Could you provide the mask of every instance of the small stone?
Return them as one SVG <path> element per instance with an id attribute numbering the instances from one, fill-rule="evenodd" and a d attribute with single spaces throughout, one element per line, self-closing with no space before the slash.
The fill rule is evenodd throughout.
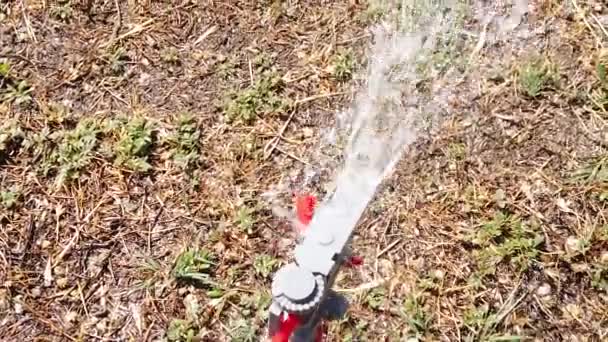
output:
<path id="1" fill-rule="evenodd" d="M 70 323 L 72 323 L 76 321 L 77 317 L 78 316 L 76 312 L 72 311 L 68 311 L 64 317 L 65 322 Z"/>
<path id="2" fill-rule="evenodd" d="M 573 236 L 571 236 L 567 238 L 567 239 L 564 246 L 566 253 L 570 255 L 575 254 L 579 251 L 580 241 L 577 237 Z"/>
<path id="3" fill-rule="evenodd" d="M 589 270 L 589 266 L 587 264 L 583 263 L 574 263 L 570 264 L 571 269 L 576 273 L 584 273 L 588 271 Z"/>
<path id="4" fill-rule="evenodd" d="M 56 283 L 58 288 L 62 289 L 66 288 L 68 284 L 68 279 L 64 277 L 62 278 L 57 279 Z"/>
<path id="5" fill-rule="evenodd" d="M 33 288 L 31 292 L 31 296 L 34 298 L 36 298 L 40 297 L 41 293 L 41 291 L 40 287 L 37 287 Z"/>
<path id="6" fill-rule="evenodd" d="M 47 240 L 43 240 L 41 243 L 41 245 L 42 249 L 46 249 L 50 247 L 51 243 L 51 242 Z"/>
<path id="7" fill-rule="evenodd" d="M 21 296 L 17 296 L 14 300 L 14 306 L 13 306 L 15 313 L 19 315 L 23 313 L 24 311 L 23 306 L 21 303 Z"/>
<path id="8" fill-rule="evenodd" d="M 438 270 L 440 269 L 433 271 L 433 277 L 438 280 L 442 280 L 444 278 L 445 274 L 446 273 L 442 270 Z"/>
<path id="9" fill-rule="evenodd" d="M 314 133 L 314 130 L 308 127 L 306 127 L 302 129 L 302 134 L 303 132 L 304 137 L 309 138 L 313 137 Z"/>
<path id="10" fill-rule="evenodd" d="M 551 287 L 549 284 L 545 283 L 544 282 L 537 290 L 537 294 L 542 297 L 543 297 L 547 296 L 551 294 Z"/>
<path id="11" fill-rule="evenodd" d="M 608 252 L 603 252 L 600 258 L 601 263 L 606 264 L 608 264 Z"/>
<path id="12" fill-rule="evenodd" d="M 98 331 L 98 332 L 102 333 L 106 331 L 107 326 L 106 319 L 103 319 L 99 321 L 95 326 Z"/>

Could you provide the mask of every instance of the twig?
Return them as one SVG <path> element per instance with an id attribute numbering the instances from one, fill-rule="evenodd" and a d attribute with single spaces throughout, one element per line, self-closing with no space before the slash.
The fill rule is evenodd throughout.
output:
<path id="1" fill-rule="evenodd" d="M 584 13 L 580 7 L 578 5 L 576 0 L 571 0 L 571 2 L 577 11 L 583 21 L 595 39 L 599 46 L 603 47 L 603 45 L 602 40 L 598 37 L 593 28 L 589 23 L 586 18 Z"/>
<path id="2" fill-rule="evenodd" d="M 277 148 L 278 142 L 282 139 L 284 139 L 283 134 L 295 115 L 298 106 L 305 103 L 324 98 L 343 95 L 349 94 L 349 92 L 336 92 L 338 93 L 319 94 L 295 101 L 292 111 L 290 115 L 276 136 L 268 142 L 264 149 L 264 159 L 269 158 L 273 151 Z"/>
<path id="3" fill-rule="evenodd" d="M 586 134 L 584 134 L 588 139 L 601 146 L 608 149 L 608 142 L 606 142 L 595 136 L 587 127 L 580 116 L 575 110 L 574 113 L 579 121 L 579 122 L 582 127 L 582 128 Z"/>
<path id="4" fill-rule="evenodd" d="M 86 318 L 90 318 L 89 312 L 87 308 L 86 302 L 83 293 L 82 288 L 80 284 L 80 282 L 77 283 L 78 288 L 79 296 L 82 303 L 85 314 L 88 317 Z"/>
<path id="5" fill-rule="evenodd" d="M 595 14 L 591 13 L 592 18 L 594 19 L 602 32 L 608 37 L 608 32 L 604 27 L 602 23 L 600 21 Z"/>
<path id="6" fill-rule="evenodd" d="M 308 166 L 312 165 L 309 162 L 305 161 L 302 159 L 288 152 L 281 149 L 281 148 L 278 147 L 275 149 L 286 155 L 292 158 L 293 159 L 298 161 Z"/>
<path id="7" fill-rule="evenodd" d="M 272 153 L 277 146 L 280 139 L 283 138 L 282 136 L 289 124 L 292 120 L 296 112 L 296 110 L 294 106 L 290 115 L 281 128 L 275 137 L 268 142 L 264 149 L 264 159 L 267 159 Z"/>
<path id="8" fill-rule="evenodd" d="M 28 34 L 32 40 L 36 43 L 38 43 L 37 39 L 34 33 L 28 18 L 25 7 L 24 1 L 22 0 L 21 3 L 22 14 Z"/>
<path id="9" fill-rule="evenodd" d="M 396 245 L 402 241 L 402 239 L 400 238 L 398 239 L 397 239 L 391 243 L 386 247 L 382 250 L 376 255 L 376 259 L 378 258 L 390 250 Z"/>
<path id="10" fill-rule="evenodd" d="M 331 97 L 345 95 L 351 93 L 349 92 L 335 92 L 337 93 L 320 94 L 308 97 L 300 100 L 296 100 L 295 103 L 296 106 L 302 104 L 316 100 Z"/>
<path id="11" fill-rule="evenodd" d="M 164 210 L 164 204 L 163 202 L 160 208 L 155 216 L 154 220 L 151 226 L 148 230 L 148 238 L 147 242 L 148 254 L 150 254 L 151 250 L 151 237 L 154 230 L 158 223 L 160 217 Z"/>
<path id="12" fill-rule="evenodd" d="M 112 41 L 117 37 L 119 32 L 122 25 L 122 17 L 119 0 L 115 0 L 115 4 L 117 15 L 117 19 L 115 23 L 110 41 Z"/>
<path id="13" fill-rule="evenodd" d="M 70 241 L 65 247 L 59 254 L 58 256 L 54 258 L 55 260 L 53 264 L 53 268 L 57 266 L 67 254 L 69 254 L 74 246 L 79 236 L 79 231 L 78 229 Z"/>
<path id="14" fill-rule="evenodd" d="M 210 35 L 216 31 L 217 31 L 218 27 L 215 25 L 210 27 L 205 31 L 205 32 L 194 41 L 193 46 L 194 47 L 204 40 L 205 39 Z"/>
<path id="15" fill-rule="evenodd" d="M 254 84 L 254 78 L 253 74 L 252 63 L 250 59 L 248 61 L 248 66 L 250 78 L 250 85 L 253 86 Z"/>
<path id="16" fill-rule="evenodd" d="M 145 335 L 144 333 L 143 340 L 141 340 L 145 342 L 148 341 L 149 336 L 152 329 L 156 321 L 154 320 L 152 320 L 152 321 L 146 330 Z"/>
<path id="17" fill-rule="evenodd" d="M 376 288 L 383 285 L 384 284 L 390 280 L 390 278 L 382 278 L 374 281 L 363 284 L 355 288 L 349 289 L 337 289 L 336 292 L 345 293 L 355 293 L 364 291 Z"/>
<path id="18" fill-rule="evenodd" d="M 154 21 L 154 19 L 150 19 L 140 24 L 135 26 L 134 28 L 127 32 L 112 40 L 107 41 L 107 42 L 100 45 L 100 47 L 104 48 L 122 40 L 130 36 L 138 33 L 142 31 L 150 24 Z"/>

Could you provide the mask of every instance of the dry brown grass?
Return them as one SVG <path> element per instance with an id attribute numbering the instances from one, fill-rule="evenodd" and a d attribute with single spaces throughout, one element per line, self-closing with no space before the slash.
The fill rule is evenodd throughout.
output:
<path id="1" fill-rule="evenodd" d="M 297 185 L 303 165 L 317 163 L 312 154 L 322 128 L 331 125 L 331 113 L 349 100 L 350 85 L 333 77 L 337 68 L 344 77 L 344 49 L 352 49 L 355 61 L 363 61 L 365 5 L 352 2 L 289 4 L 239 1 L 161 2 L 82 1 L 65 4 L 21 1 L 0 5 L 0 59 L 11 67 L 0 79 L 0 94 L 12 94 L 0 102 L 0 192 L 0 335 L 5 341 L 56 340 L 158 341 L 181 326 L 208 341 L 257 340 L 263 331 L 271 271 L 290 256 L 285 240 L 293 241 L 288 224 L 273 216 L 260 195 L 287 176 Z M 598 64 L 608 67 L 606 26 L 600 26 L 607 10 L 585 1 L 533 1 L 530 23 L 546 33 L 537 35 L 534 57 L 527 47 L 505 56 L 490 48 L 480 51 L 481 63 L 498 74 L 479 79 L 481 89 L 465 89 L 453 106 L 458 115 L 447 121 L 438 135 L 413 147 L 363 218 L 355 240 L 355 248 L 369 263 L 359 269 L 346 271 L 336 286 L 348 294 L 353 304 L 346 320 L 330 325 L 331 340 L 403 340 L 416 335 L 425 340 L 544 340 L 601 341 L 608 335 L 608 226 L 606 206 L 608 197 L 607 130 L 608 83 L 601 79 Z M 174 272 L 186 249 L 210 253 L 211 260 L 196 259 Z M 126 124 L 137 117 L 150 121 L 150 131 Z M 237 114 L 232 121 L 224 120 L 229 101 L 245 94 L 231 108 Z M 191 113 L 193 121 L 179 124 L 183 113 Z M 511 218 L 496 224 L 499 212 Z M 63 171 L 67 176 L 65 183 L 56 182 Z M 265 83 L 273 75 L 282 82 Z M 127 159 L 117 163 L 117 152 Z"/>

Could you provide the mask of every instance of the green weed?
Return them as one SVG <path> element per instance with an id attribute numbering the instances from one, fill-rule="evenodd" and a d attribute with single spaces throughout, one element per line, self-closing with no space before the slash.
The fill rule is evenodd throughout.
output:
<path id="1" fill-rule="evenodd" d="M 546 61 L 538 59 L 533 59 L 522 66 L 518 71 L 518 80 L 521 87 L 528 96 L 533 98 L 538 96 L 546 89 L 557 84 L 557 72 L 554 67 Z"/>
<path id="2" fill-rule="evenodd" d="M 380 288 L 375 288 L 370 291 L 367 295 L 366 298 L 366 302 L 367 304 L 371 309 L 378 310 L 382 307 L 385 302 L 386 298 L 386 289 L 379 287 Z"/>
<path id="3" fill-rule="evenodd" d="M 146 258 L 142 264 L 138 268 L 139 278 L 143 279 L 138 285 L 139 288 L 147 289 L 151 289 L 158 282 L 163 278 L 161 265 L 155 260 L 150 258 Z"/>
<path id="4" fill-rule="evenodd" d="M 229 94 L 228 99 L 223 106 L 225 117 L 228 122 L 242 122 L 248 124 L 252 123 L 258 116 L 284 111 L 286 111 L 291 105 L 290 101 L 286 98 L 279 96 L 283 86 L 283 82 L 281 78 L 277 73 L 271 72 L 265 72 L 253 85 L 248 88 L 241 91 Z"/>
<path id="5" fill-rule="evenodd" d="M 600 291 L 608 292 L 608 265 L 604 264 L 598 264 L 594 266 L 592 272 L 591 283 L 592 287 Z"/>
<path id="6" fill-rule="evenodd" d="M 10 69 L 10 64 L 7 62 L 0 62 L 0 76 L 1 78 L 5 78 L 8 77 Z"/>
<path id="7" fill-rule="evenodd" d="M 254 269 L 257 274 L 265 278 L 269 276 L 273 271 L 278 264 L 278 260 L 274 258 L 269 255 L 263 254 L 265 255 L 260 255 L 255 257 L 254 264 Z"/>
<path id="8" fill-rule="evenodd" d="M 430 327 L 432 319 L 430 315 L 429 316 L 424 307 L 424 299 L 421 294 L 410 293 L 405 300 L 403 308 L 403 313 L 407 320 L 408 325 L 411 331 L 419 335 L 427 331 Z"/>
<path id="9" fill-rule="evenodd" d="M 230 342 L 250 342 L 259 341 L 258 333 L 257 335 L 256 331 L 256 327 L 249 322 L 243 319 L 235 319 L 231 324 L 229 328 L 231 337 Z"/>
<path id="10" fill-rule="evenodd" d="M 237 212 L 235 219 L 236 224 L 238 225 L 240 229 L 248 234 L 253 234 L 253 228 L 255 221 L 253 215 L 255 212 L 255 210 L 246 206 L 241 206 Z"/>
<path id="11" fill-rule="evenodd" d="M 522 272 L 526 271 L 533 262 L 538 258 L 540 245 L 543 243 L 544 239 L 542 235 L 524 225 L 518 217 L 498 212 L 492 220 L 481 225 L 479 229 L 471 241 L 482 248 L 473 251 L 473 255 L 477 263 L 477 270 L 470 280 L 474 286 L 481 287 L 483 280 L 486 276 L 495 274 L 497 266 L 503 261 L 508 260 L 518 271 Z"/>
<path id="12" fill-rule="evenodd" d="M 182 319 L 173 319 L 170 323 L 166 335 L 168 341 L 175 342 L 193 342 L 199 340 L 194 338 L 198 335 L 198 328 L 194 322 L 188 320 Z"/>
<path id="13" fill-rule="evenodd" d="M 173 159 L 179 167 L 185 170 L 189 170 L 196 165 L 200 157 L 200 143 L 201 133 L 195 120 L 190 114 L 183 114 L 179 119 L 178 127 L 176 132 L 168 139 L 172 149 L 171 155 Z"/>
<path id="14" fill-rule="evenodd" d="M 12 102 L 18 105 L 23 105 L 31 102 L 32 98 L 30 94 L 34 89 L 24 80 L 20 80 L 15 84 L 7 84 L 7 89 L 0 98 L 0 102 Z"/>
<path id="15" fill-rule="evenodd" d="M 464 160 L 466 156 L 466 148 L 464 144 L 460 143 L 452 143 L 448 145 L 446 154 L 450 160 L 459 161 Z"/>
<path id="16" fill-rule="evenodd" d="M 214 265 L 213 256 L 209 251 L 203 249 L 189 248 L 179 255 L 176 260 L 175 265 L 172 271 L 172 275 L 178 280 L 197 281 L 204 283 L 209 283 L 211 279 L 210 274 Z"/>
<path id="17" fill-rule="evenodd" d="M 608 182 L 608 154 L 595 159 L 590 162 L 586 165 L 580 169 L 574 172 L 573 176 L 573 180 L 583 182 L 590 183 L 595 182 L 604 183 Z"/>
<path id="18" fill-rule="evenodd" d="M 99 142 L 99 135 L 101 132 L 101 127 L 98 121 L 91 119 L 82 119 L 73 130 L 65 131 L 58 131 L 50 134 L 49 138 L 54 141 L 58 141 L 58 145 L 52 152 L 49 158 L 43 161 L 46 171 L 53 169 L 57 169 L 56 185 L 61 185 L 66 182 L 80 177 L 81 171 L 85 170 L 92 160 L 95 154 L 95 150 Z M 39 141 L 44 144 L 44 140 Z M 46 137 L 40 137 L 41 140 Z"/>
<path id="19" fill-rule="evenodd" d="M 216 70 L 217 74 L 221 77 L 225 79 L 235 76 L 236 72 L 236 69 L 239 65 L 239 63 L 232 58 L 227 58 L 223 56 L 219 56 L 218 65 L 217 63 Z"/>
<path id="20" fill-rule="evenodd" d="M 126 70 L 128 58 L 126 49 L 123 47 L 119 47 L 112 50 L 105 54 L 105 58 L 112 74 L 115 75 L 119 75 L 123 74 Z"/>
<path id="21" fill-rule="evenodd" d="M 17 121 L 13 119 L 4 122 L 0 128 L 0 160 L 3 159 L 1 156 L 10 152 L 24 137 L 24 133 Z"/>
<path id="22" fill-rule="evenodd" d="M 179 54 L 176 48 L 172 47 L 171 47 L 163 49 L 160 53 L 160 57 L 163 62 L 170 64 L 177 64 L 179 61 Z"/>
<path id="23" fill-rule="evenodd" d="M 135 118 L 130 120 L 120 127 L 118 141 L 114 147 L 115 157 L 115 164 L 125 167 L 133 171 L 140 172 L 146 172 L 150 170 L 151 166 L 148 161 L 148 157 L 153 141 L 153 126 L 148 120 L 141 118 Z"/>
<path id="24" fill-rule="evenodd" d="M 6 209 L 11 209 L 15 207 L 19 200 L 21 196 L 21 192 L 14 188 L 9 190 L 4 191 L 0 191 L 0 205 Z"/>
<path id="25" fill-rule="evenodd" d="M 344 51 L 335 56 L 331 67 L 333 76 L 337 81 L 344 82 L 349 80 L 352 78 L 355 67 L 355 63 L 354 58 L 352 52 L 348 51 Z"/>
<path id="26" fill-rule="evenodd" d="M 69 20 L 72 16 L 73 15 L 71 5 L 71 1 L 67 0 L 60 0 L 57 5 L 54 5 L 51 9 L 51 15 L 60 20 L 65 21 Z"/>
<path id="27" fill-rule="evenodd" d="M 596 75 L 599 84 L 591 92 L 589 97 L 594 106 L 595 107 L 605 112 L 608 107 L 608 56 L 604 56 L 604 58 L 599 59 L 596 64 Z"/>

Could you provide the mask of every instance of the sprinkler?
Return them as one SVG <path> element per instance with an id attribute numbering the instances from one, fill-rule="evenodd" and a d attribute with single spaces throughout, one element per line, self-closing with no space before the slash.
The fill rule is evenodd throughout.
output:
<path id="1" fill-rule="evenodd" d="M 272 284 L 272 296 L 273 300 L 270 307 L 268 330 L 269 339 L 273 342 L 320 342 L 324 340 L 327 321 L 341 319 L 345 315 L 349 305 L 346 298 L 332 290 L 333 283 L 342 266 L 352 267 L 362 264 L 362 258 L 352 256 L 348 247 L 354 229 L 348 229 L 332 226 L 314 219 L 316 200 L 315 196 L 305 195 L 296 198 L 296 211 L 298 219 L 304 228 L 304 237 L 296 246 L 294 251 L 295 261 L 284 266 L 275 273 Z"/>

